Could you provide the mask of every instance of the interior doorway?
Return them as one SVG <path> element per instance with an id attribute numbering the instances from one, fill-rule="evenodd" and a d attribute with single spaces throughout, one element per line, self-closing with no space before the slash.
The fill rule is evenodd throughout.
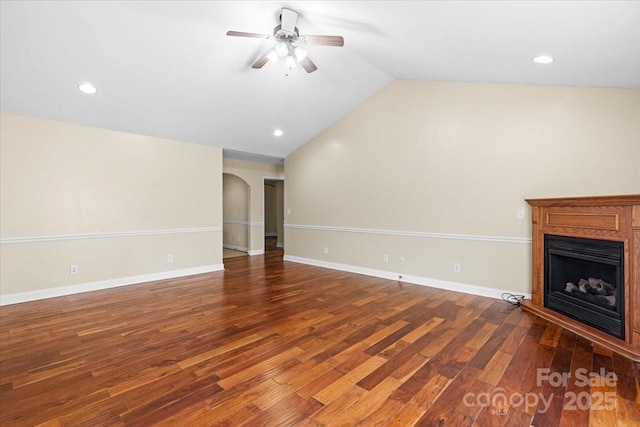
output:
<path id="1" fill-rule="evenodd" d="M 263 205 L 264 209 L 264 245 L 265 251 L 284 249 L 284 180 L 275 178 L 264 178 L 264 201 Z"/>

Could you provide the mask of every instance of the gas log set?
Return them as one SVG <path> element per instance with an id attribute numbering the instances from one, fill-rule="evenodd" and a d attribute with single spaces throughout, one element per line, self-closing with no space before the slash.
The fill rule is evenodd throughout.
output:
<path id="1" fill-rule="evenodd" d="M 606 282 L 603 280 L 590 277 L 586 279 L 583 278 L 579 280 L 577 285 L 572 282 L 567 282 L 564 290 L 565 292 L 605 307 L 616 306 L 615 286 Z"/>

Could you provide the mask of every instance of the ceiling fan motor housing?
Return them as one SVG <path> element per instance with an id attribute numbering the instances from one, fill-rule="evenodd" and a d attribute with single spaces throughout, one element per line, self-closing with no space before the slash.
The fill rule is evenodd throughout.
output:
<path id="1" fill-rule="evenodd" d="M 282 29 L 280 24 L 274 28 L 273 34 L 277 42 L 294 43 L 298 41 L 299 37 L 299 32 L 297 27 L 294 27 L 293 33 Z"/>

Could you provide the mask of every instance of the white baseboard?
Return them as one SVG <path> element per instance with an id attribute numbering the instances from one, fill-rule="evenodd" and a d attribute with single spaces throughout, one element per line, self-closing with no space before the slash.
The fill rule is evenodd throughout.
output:
<path id="1" fill-rule="evenodd" d="M 284 260 L 287 261 L 310 265 L 327 268 L 386 279 L 441 289 L 455 291 L 474 295 L 502 299 L 503 293 L 513 293 L 525 296 L 525 299 L 531 299 L 531 294 L 482 286 L 466 284 L 404 274 L 339 263 L 306 258 L 288 255 L 284 255 Z"/>
<path id="2" fill-rule="evenodd" d="M 289 261 L 304 264 L 327 268 L 354 273 L 377 277 L 390 280 L 398 281 L 398 274 L 392 272 L 381 270 L 372 269 L 364 267 L 356 266 L 325 261 L 294 256 L 285 254 L 283 258 L 285 261 Z"/>
<path id="3" fill-rule="evenodd" d="M 240 251 L 244 252 L 248 252 L 248 248 L 244 247 L 236 246 L 235 245 L 223 244 L 223 248 L 229 249 L 232 250 Z"/>
<path id="4" fill-rule="evenodd" d="M 259 249 L 257 250 L 249 250 L 248 253 L 249 256 L 264 255 L 265 252 L 264 249 Z"/>
<path id="5" fill-rule="evenodd" d="M 76 285 L 52 288 L 19 293 L 0 296 L 0 306 L 8 305 L 37 300 L 62 296 L 75 294 L 85 292 L 132 285 L 159 280 L 181 277 L 224 270 L 224 264 L 212 265 L 148 274 L 90 282 Z"/>

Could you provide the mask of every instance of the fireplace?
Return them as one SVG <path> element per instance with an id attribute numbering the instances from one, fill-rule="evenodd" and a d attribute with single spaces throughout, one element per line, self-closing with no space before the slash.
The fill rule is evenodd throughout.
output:
<path id="1" fill-rule="evenodd" d="M 624 246 L 622 242 L 608 241 L 551 235 L 544 235 L 544 264 L 545 278 L 544 306 L 621 339 L 625 339 L 624 316 Z"/>
<path id="2" fill-rule="evenodd" d="M 532 229 L 532 285 L 531 300 L 522 301 L 522 307 L 531 312 L 636 361 L 640 361 L 640 194 L 631 195 L 536 199 L 526 200 L 531 207 Z"/>

